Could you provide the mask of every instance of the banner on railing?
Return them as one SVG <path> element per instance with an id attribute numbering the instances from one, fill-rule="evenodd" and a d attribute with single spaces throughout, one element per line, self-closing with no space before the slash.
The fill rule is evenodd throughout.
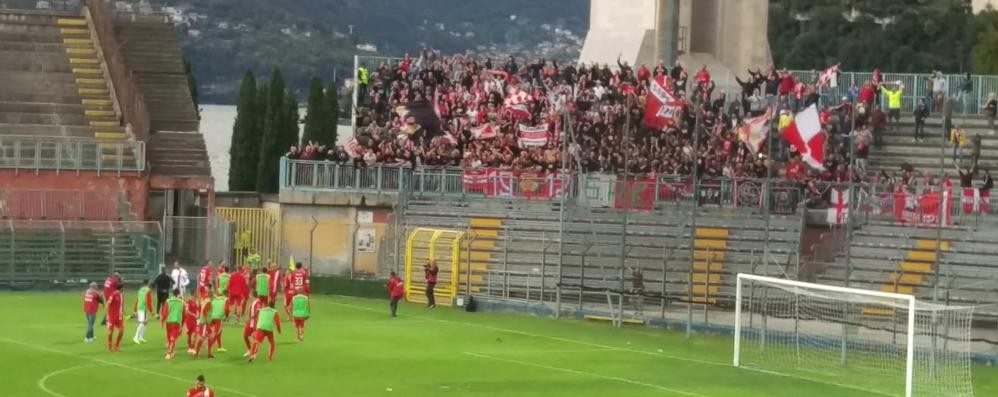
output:
<path id="1" fill-rule="evenodd" d="M 990 212 L 990 190 L 986 190 L 977 188 L 970 187 L 968 188 L 963 188 L 963 194 L 961 198 L 962 209 L 964 213 L 968 214 L 973 213 L 977 213 L 986 214 Z"/>
<path id="2" fill-rule="evenodd" d="M 906 224 L 931 227 L 940 224 L 940 207 L 943 207 L 942 222 L 944 226 L 952 225 L 950 215 L 953 203 L 952 190 L 946 189 L 942 193 L 935 191 L 924 192 L 919 194 L 913 192 L 901 191 L 894 195 L 894 213 L 896 222 Z"/>
<path id="3" fill-rule="evenodd" d="M 463 172 L 463 182 L 466 193 L 481 194 L 491 197 L 522 198 L 547 200 L 560 197 L 564 190 L 561 175 L 556 172 L 537 172 L 506 170 L 491 168 L 476 170 L 471 170 Z"/>

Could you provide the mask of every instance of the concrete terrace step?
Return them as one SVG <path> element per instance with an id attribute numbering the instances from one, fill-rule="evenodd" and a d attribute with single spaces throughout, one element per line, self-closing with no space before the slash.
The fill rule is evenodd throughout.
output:
<path id="1" fill-rule="evenodd" d="M 47 136 L 92 137 L 92 131 L 91 127 L 84 125 L 75 126 L 57 125 L 43 125 L 21 124 L 0 124 L 0 135 L 22 135 Z"/>
<path id="2" fill-rule="evenodd" d="M 34 103 L 26 101 L 4 101 L 0 100 L 0 114 L 5 113 L 30 113 L 53 114 L 65 114 L 67 113 L 83 115 L 83 107 L 78 103 L 60 103 L 38 102 Z"/>
<path id="3" fill-rule="evenodd" d="M 0 112 L 0 124 L 31 124 L 54 125 L 85 125 L 85 117 L 80 114 L 48 114 L 26 113 L 18 113 Z"/>

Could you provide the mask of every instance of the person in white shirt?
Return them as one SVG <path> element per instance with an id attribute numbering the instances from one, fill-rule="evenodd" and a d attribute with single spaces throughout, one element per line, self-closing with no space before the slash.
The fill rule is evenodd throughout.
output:
<path id="1" fill-rule="evenodd" d="M 175 261 L 173 269 L 171 272 L 171 278 L 173 281 L 175 288 L 180 290 L 180 295 L 184 296 L 185 291 L 186 287 L 189 283 L 188 273 L 180 266 L 179 261 Z"/>

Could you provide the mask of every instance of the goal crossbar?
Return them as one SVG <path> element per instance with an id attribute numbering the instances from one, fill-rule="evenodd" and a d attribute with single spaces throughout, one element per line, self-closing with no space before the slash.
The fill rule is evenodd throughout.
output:
<path id="1" fill-rule="evenodd" d="M 889 299 L 905 302 L 909 311 L 907 318 L 908 328 L 907 333 L 906 354 L 905 397 L 912 397 L 915 350 L 915 340 L 916 298 L 911 295 L 858 289 L 827 285 L 809 283 L 792 280 L 774 278 L 750 274 L 740 273 L 737 275 L 736 290 L 734 343 L 733 366 L 740 367 L 741 333 L 742 329 L 741 318 L 743 303 L 743 282 L 748 281 L 757 281 L 784 287 L 823 291 Z"/>

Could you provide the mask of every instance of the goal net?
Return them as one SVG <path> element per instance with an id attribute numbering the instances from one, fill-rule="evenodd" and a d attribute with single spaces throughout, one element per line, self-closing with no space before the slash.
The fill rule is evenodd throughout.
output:
<path id="1" fill-rule="evenodd" d="M 913 296 L 808 283 L 743 274 L 737 277 L 734 362 L 735 366 L 827 383 L 864 392 L 863 395 L 888 395 L 910 397 L 958 397 L 973 396 L 971 377 L 971 326 L 974 308 L 937 305 L 918 301 Z"/>

